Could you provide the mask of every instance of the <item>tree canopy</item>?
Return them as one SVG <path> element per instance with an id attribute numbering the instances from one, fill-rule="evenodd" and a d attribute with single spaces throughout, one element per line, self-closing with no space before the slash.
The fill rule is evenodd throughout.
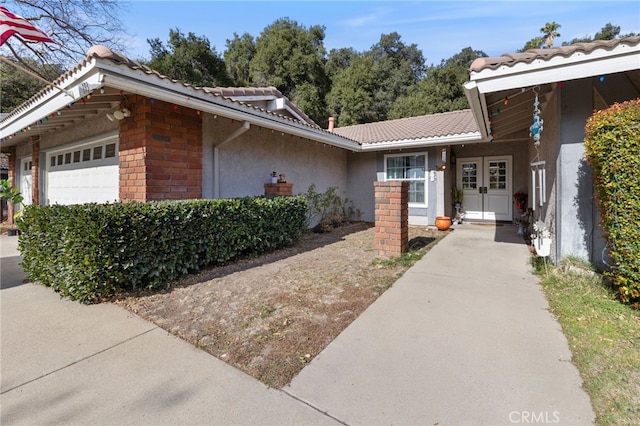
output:
<path id="1" fill-rule="evenodd" d="M 318 25 L 306 27 L 286 17 L 278 19 L 268 26 L 256 37 L 247 33 L 227 39 L 224 54 L 219 54 L 206 37 L 171 29 L 166 44 L 158 38 L 148 40 L 151 59 L 146 62 L 150 67 L 170 77 L 198 86 L 274 86 L 295 103 L 317 123 L 324 126 L 330 115 L 336 117 L 337 125 L 342 126 L 469 108 L 462 86 L 468 79 L 468 69 L 473 60 L 487 55 L 482 51 L 468 47 L 437 65 L 426 66 L 423 53 L 416 45 L 403 42 L 399 33 L 381 34 L 379 41 L 361 53 L 350 47 L 333 49 L 327 54 L 324 44 L 325 27 Z M 59 45 L 28 43 L 14 36 L 6 44 L 14 59 L 36 71 L 51 82 L 68 66 L 68 62 L 84 55 L 90 45 L 99 44 L 127 53 L 122 39 L 125 35 L 118 17 L 121 4 L 113 0 L 11 0 L 7 6 L 12 11 L 25 17 L 49 34 Z M 0 92 L 2 98 L 1 111 L 10 111 L 44 85 L 2 64 L 3 77 Z M 553 20 L 540 28 L 540 34 L 527 41 L 522 50 L 552 47 L 560 34 L 561 25 Z M 566 43 L 620 38 L 620 27 L 607 23 L 598 33 Z"/>
<path id="2" fill-rule="evenodd" d="M 468 69 L 475 58 L 488 56 L 483 51 L 475 51 L 470 47 L 466 47 L 450 58 L 442 61 L 440 65 L 428 67 L 424 78 L 410 88 L 407 95 L 398 97 L 394 102 L 389 113 L 389 118 L 396 118 L 452 111 L 468 108 L 468 102 L 462 85 L 468 81 Z"/>
<path id="3" fill-rule="evenodd" d="M 146 40 L 150 46 L 151 60 L 146 64 L 151 68 L 172 78 L 197 86 L 214 87 L 231 85 L 232 81 L 227 72 L 224 60 L 217 54 L 215 47 L 211 47 L 208 39 L 204 36 L 200 37 L 191 32 L 185 36 L 178 28 L 169 31 L 169 41 L 166 47 L 158 38 Z"/>
<path id="4" fill-rule="evenodd" d="M 306 113 L 317 122 L 323 121 L 324 101 L 330 85 L 325 70 L 325 61 L 326 51 L 324 47 L 325 28 L 321 26 L 314 26 L 307 28 L 287 18 L 282 18 L 265 28 L 256 40 L 255 47 L 255 53 L 250 62 L 249 67 L 250 83 L 259 86 L 274 86 L 299 106 L 307 105 Z"/>

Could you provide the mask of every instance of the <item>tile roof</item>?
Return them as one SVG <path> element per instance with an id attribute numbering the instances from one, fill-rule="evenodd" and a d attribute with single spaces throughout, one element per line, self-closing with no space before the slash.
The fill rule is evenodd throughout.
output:
<path id="1" fill-rule="evenodd" d="M 479 130 L 471 110 L 464 110 L 412 117 L 358 125 L 334 128 L 334 133 L 365 144 L 372 144 L 384 142 L 418 140 L 477 133 Z"/>
<path id="2" fill-rule="evenodd" d="M 113 51 L 106 47 L 97 45 L 92 47 L 88 50 L 87 55 L 84 59 L 58 77 L 52 84 L 44 88 L 10 112 L 0 118 L 0 122 L 5 121 L 28 110 L 46 98 L 49 93 L 57 91 L 56 85 L 61 85 L 90 64 L 91 60 L 95 58 L 109 61 L 119 66 L 125 66 L 134 71 L 139 71 L 147 75 L 208 94 L 223 99 L 229 103 L 243 106 L 250 110 L 254 110 L 289 121 L 298 123 L 318 130 L 322 130 L 319 126 L 283 95 L 275 87 L 257 88 L 212 88 L 195 86 L 166 76 L 140 63 Z M 232 97 L 246 96 L 267 95 L 280 95 L 292 109 L 299 113 L 303 120 L 299 120 L 275 111 L 271 111 L 266 109 L 238 99 L 232 99 Z"/>
<path id="3" fill-rule="evenodd" d="M 301 110 L 296 106 L 277 89 L 274 87 L 259 87 L 255 88 L 249 87 L 231 87 L 227 88 L 215 87 L 201 87 L 188 84 L 178 80 L 172 79 L 146 66 L 114 52 L 109 49 L 102 46 L 94 46 L 88 52 L 88 57 L 94 56 L 110 60 L 118 65 L 123 64 L 134 70 L 140 70 L 149 75 L 154 75 L 161 79 L 168 80 L 174 83 L 179 83 L 187 87 L 192 87 L 214 95 L 222 97 L 230 101 L 232 97 L 251 96 L 264 96 L 269 95 L 284 98 L 288 105 L 300 115 L 303 119 L 304 124 L 318 128 L 320 127 Z M 252 107 L 251 103 L 239 100 L 235 102 Z M 269 112 L 269 111 L 259 107 L 258 109 Z"/>
<path id="4" fill-rule="evenodd" d="M 285 96 L 275 87 L 270 86 L 268 87 L 222 87 L 204 88 L 205 91 L 230 99 L 241 97 L 271 96 L 284 99 L 288 107 L 291 109 L 308 124 L 313 126 L 320 127 L 296 105 Z"/>
<path id="5" fill-rule="evenodd" d="M 492 57 L 478 58 L 471 63 L 470 72 L 479 72 L 488 69 L 494 70 L 502 66 L 511 67 L 522 62 L 528 64 L 536 60 L 542 60 L 547 61 L 555 57 L 562 57 L 567 58 L 578 53 L 587 54 L 599 49 L 611 50 L 620 45 L 625 44 L 634 46 L 640 44 L 640 36 L 621 38 L 610 40 L 600 40 L 588 43 L 576 43 L 571 45 L 547 48 L 545 49 L 531 49 L 524 52 L 507 54 L 497 57 Z"/>
<path id="6" fill-rule="evenodd" d="M 0 128 L 2 147 L 14 145 L 30 137 L 26 132 L 27 125 L 22 123 L 34 117 L 30 125 L 37 125 L 40 133 L 56 131 L 70 123 L 70 120 L 41 120 L 56 110 L 49 111 L 44 115 L 35 107 L 41 104 L 45 104 L 59 92 L 61 87 L 69 87 L 90 73 L 93 68 L 103 69 L 107 77 L 103 86 L 111 88 L 109 81 L 111 76 L 139 81 L 148 84 L 147 88 L 163 90 L 168 95 L 176 93 L 175 102 L 180 104 L 187 95 L 187 101 L 193 96 L 216 107 L 227 109 L 232 114 L 245 114 L 248 120 L 252 116 L 261 119 L 268 119 L 275 126 L 287 126 L 293 132 L 303 132 L 307 137 L 312 134 L 324 142 L 348 149 L 357 149 L 359 143 L 322 128 L 276 89 L 272 87 L 256 88 L 212 88 L 195 86 L 168 77 L 146 66 L 102 46 L 92 46 L 84 59 L 62 74 L 51 84 L 38 92 L 9 113 L 0 118 Z M 93 96 L 90 100 L 84 98 L 82 103 L 71 103 L 74 124 L 83 118 L 79 114 L 86 110 L 85 118 L 110 109 L 110 104 L 100 108 L 94 105 L 101 96 Z M 269 109 L 264 100 L 241 99 L 244 97 L 279 96 L 285 101 L 286 109 Z M 60 111 L 63 115 L 69 111 L 65 110 Z M 113 88 L 119 88 L 117 81 Z M 78 101 L 77 94 L 72 94 Z M 105 96 L 110 93 L 107 89 Z M 121 68 L 122 72 L 116 69 Z"/>

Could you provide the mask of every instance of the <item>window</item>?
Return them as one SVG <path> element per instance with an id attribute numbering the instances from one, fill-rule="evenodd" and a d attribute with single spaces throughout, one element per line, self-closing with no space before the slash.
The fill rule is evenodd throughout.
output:
<path id="1" fill-rule="evenodd" d="M 462 172 L 461 180 L 462 182 L 462 190 L 474 190 L 478 188 L 478 164 L 474 162 L 470 162 L 468 163 L 463 163 L 461 168 Z"/>
<path id="2" fill-rule="evenodd" d="M 114 143 L 112 138 L 105 140 L 56 151 L 50 154 L 49 160 L 49 168 L 56 171 L 63 170 L 69 170 L 81 167 L 97 167 L 107 165 L 117 164 L 118 158 L 118 142 Z"/>
<path id="3" fill-rule="evenodd" d="M 115 157 L 116 151 L 116 144 L 112 143 L 113 144 L 107 144 L 105 147 L 105 158 L 110 158 Z"/>
<path id="4" fill-rule="evenodd" d="M 409 203 L 426 206 L 427 202 L 426 166 L 427 158 L 427 154 L 415 154 L 413 155 L 390 155 L 385 157 L 386 180 L 391 181 L 409 181 Z"/>
<path id="5" fill-rule="evenodd" d="M 490 161 L 489 164 L 489 189 L 507 189 L 507 183 L 506 179 L 507 175 L 507 161 Z"/>

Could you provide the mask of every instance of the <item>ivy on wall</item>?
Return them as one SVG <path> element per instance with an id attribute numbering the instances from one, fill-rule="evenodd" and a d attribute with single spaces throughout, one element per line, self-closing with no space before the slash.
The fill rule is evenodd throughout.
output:
<path id="1" fill-rule="evenodd" d="M 585 148 L 587 160 L 593 169 L 594 183 L 597 199 L 601 214 L 602 227 L 606 236 L 611 262 L 611 270 L 607 272 L 612 278 L 620 299 L 635 308 L 640 309 L 640 127 L 640 98 L 614 105 L 605 110 L 598 111 L 587 121 L 586 128 Z"/>

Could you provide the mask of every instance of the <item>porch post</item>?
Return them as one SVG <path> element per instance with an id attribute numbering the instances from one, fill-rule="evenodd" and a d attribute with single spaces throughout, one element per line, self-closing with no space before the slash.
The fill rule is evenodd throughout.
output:
<path id="1" fill-rule="evenodd" d="M 374 182 L 375 196 L 375 228 L 374 241 L 378 256 L 392 257 L 400 255 L 408 250 L 408 193 L 409 183 L 405 181 L 378 181 Z"/>

